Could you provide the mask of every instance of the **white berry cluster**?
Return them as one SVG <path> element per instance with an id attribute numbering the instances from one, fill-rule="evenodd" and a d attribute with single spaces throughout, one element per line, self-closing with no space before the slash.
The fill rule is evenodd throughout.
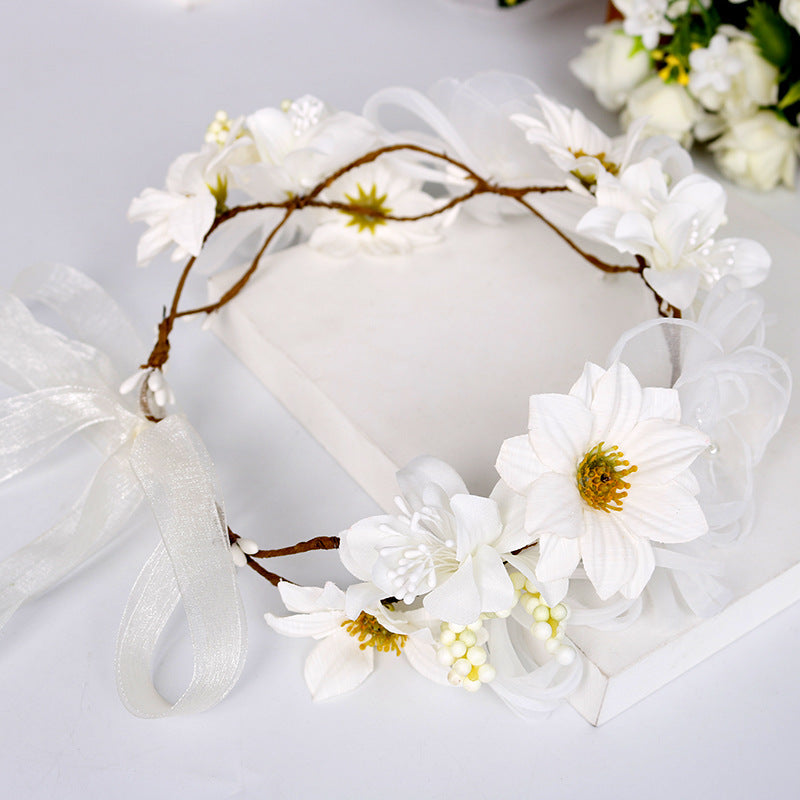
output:
<path id="1" fill-rule="evenodd" d="M 477 621 L 465 626 L 442 622 L 437 657 L 441 664 L 451 667 L 447 677 L 451 684 L 462 687 L 466 690 L 473 692 L 479 690 L 482 684 L 491 682 L 496 677 L 496 670 L 488 661 L 488 652 L 482 645 L 487 641 L 487 634 L 483 626 L 483 614 Z"/>
<path id="2" fill-rule="evenodd" d="M 545 603 L 536 587 L 520 572 L 514 572 L 510 576 L 515 589 L 515 594 L 522 609 L 533 618 L 530 629 L 535 638 L 545 643 L 545 649 L 555 657 L 559 664 L 566 666 L 572 663 L 576 656 L 574 648 L 565 641 L 564 624 L 569 615 L 568 609 L 563 603 L 559 603 L 551 608 Z"/>

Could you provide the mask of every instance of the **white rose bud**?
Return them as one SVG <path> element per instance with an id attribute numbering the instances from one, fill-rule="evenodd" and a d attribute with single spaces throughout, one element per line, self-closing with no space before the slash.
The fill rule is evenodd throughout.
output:
<path id="1" fill-rule="evenodd" d="M 800 33 L 800 0 L 781 0 L 779 8 L 780 13 L 788 23 L 796 28 Z"/>
<path id="2" fill-rule="evenodd" d="M 599 103 L 609 110 L 619 110 L 624 105 L 630 91 L 646 78 L 651 68 L 650 58 L 647 52 L 643 50 L 631 55 L 635 43 L 634 39 L 623 32 L 620 24 L 599 25 L 587 29 L 587 36 L 598 41 L 588 47 L 576 58 L 571 61 L 569 65 L 573 73 L 587 86 L 594 91 Z"/>
<path id="3" fill-rule="evenodd" d="M 730 88 L 722 102 L 722 112 L 728 119 L 740 119 L 749 117 L 761 106 L 775 105 L 777 101 L 779 77 L 778 69 L 762 57 L 755 43 L 749 39 L 741 38 L 731 42 L 727 52 L 742 63 L 742 69 L 732 76 Z"/>
<path id="4" fill-rule="evenodd" d="M 800 131 L 771 111 L 760 111 L 750 118 L 733 122 L 726 133 L 710 146 L 721 171 L 732 180 L 746 187 L 761 190 L 769 190 L 782 181 L 788 187 L 793 187 L 798 155 L 800 151 Z"/>
<path id="5" fill-rule="evenodd" d="M 685 147 L 691 146 L 693 140 L 692 127 L 701 116 L 701 110 L 684 87 L 677 83 L 666 83 L 656 76 L 635 88 L 629 98 L 628 104 L 622 115 L 622 122 L 627 128 L 636 118 L 649 117 L 648 122 L 644 130 L 645 135 L 656 135 L 661 134 L 669 136 L 677 141 Z"/>

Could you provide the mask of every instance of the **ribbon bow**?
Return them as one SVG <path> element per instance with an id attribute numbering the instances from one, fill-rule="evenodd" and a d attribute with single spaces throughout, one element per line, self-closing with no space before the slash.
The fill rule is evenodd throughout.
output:
<path id="1" fill-rule="evenodd" d="M 117 643 L 116 669 L 118 689 L 127 708 L 138 717 L 155 717 L 206 710 L 221 700 L 235 684 L 245 661 L 246 625 L 212 462 L 200 438 L 182 415 L 174 414 L 158 423 L 149 422 L 118 390 L 121 375 L 144 351 L 117 304 L 96 284 L 81 273 L 63 265 L 41 265 L 22 272 L 15 285 L 15 294 L 0 294 L 0 379 L 24 393 L 0 402 L 0 482 L 33 465 L 74 434 L 82 432 L 106 459 L 66 515 L 32 542 L 0 563 L 0 630 L 25 601 L 50 589 L 119 533 L 144 499 L 151 505 L 162 539 L 138 575 L 125 610 Z M 152 683 L 152 662 L 158 638 L 182 599 L 194 650 L 194 675 L 182 696 L 174 704 L 160 695 Z M 57 313 L 78 338 L 70 339 L 37 321 L 20 298 L 39 301 Z"/>

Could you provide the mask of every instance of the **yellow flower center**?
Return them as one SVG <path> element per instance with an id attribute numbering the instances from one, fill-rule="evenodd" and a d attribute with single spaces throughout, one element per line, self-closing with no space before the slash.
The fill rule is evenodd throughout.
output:
<path id="1" fill-rule="evenodd" d="M 383 205 L 387 198 L 387 192 L 378 197 L 377 185 L 373 184 L 369 193 L 365 193 L 361 184 L 357 184 L 358 193 L 356 197 L 346 194 L 346 200 L 357 208 L 348 211 L 342 210 L 343 213 L 351 218 L 347 226 L 358 226 L 358 233 L 368 230 L 374 234 L 376 226 L 387 224 L 384 215 L 391 213 L 392 209 Z"/>
<path id="2" fill-rule="evenodd" d="M 577 469 L 576 474 L 578 488 L 581 496 L 587 504 L 596 509 L 608 512 L 622 510 L 623 501 L 631 484 L 624 479 L 632 473 L 637 471 L 638 467 L 624 459 L 624 455 L 617 446 L 606 447 L 603 441 L 586 453 Z"/>
<path id="3" fill-rule="evenodd" d="M 605 170 L 613 175 L 617 175 L 619 171 L 619 165 L 614 162 L 607 160 L 605 152 L 601 152 L 594 154 L 587 153 L 581 149 L 576 149 L 568 148 L 569 152 L 576 158 L 589 157 L 597 159 Z M 590 188 L 596 184 L 596 176 L 583 174 L 577 168 L 571 172 L 586 188 Z"/>
<path id="4" fill-rule="evenodd" d="M 405 644 L 408 636 L 392 632 L 385 628 L 374 616 L 362 611 L 356 620 L 346 620 L 341 623 L 341 627 L 345 628 L 349 634 L 360 641 L 359 647 L 362 651 L 369 645 L 382 652 L 394 652 L 399 656 Z"/>

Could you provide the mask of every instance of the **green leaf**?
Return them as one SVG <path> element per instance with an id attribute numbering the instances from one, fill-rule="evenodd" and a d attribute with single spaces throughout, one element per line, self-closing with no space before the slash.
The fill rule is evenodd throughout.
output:
<path id="1" fill-rule="evenodd" d="M 800 81 L 797 81 L 791 86 L 780 100 L 777 106 L 778 109 L 782 110 L 800 101 Z"/>
<path id="2" fill-rule="evenodd" d="M 790 64 L 792 53 L 792 29 L 775 9 L 760 0 L 756 1 L 748 12 L 748 28 L 755 38 L 763 57 L 768 61 L 780 68 Z"/>

